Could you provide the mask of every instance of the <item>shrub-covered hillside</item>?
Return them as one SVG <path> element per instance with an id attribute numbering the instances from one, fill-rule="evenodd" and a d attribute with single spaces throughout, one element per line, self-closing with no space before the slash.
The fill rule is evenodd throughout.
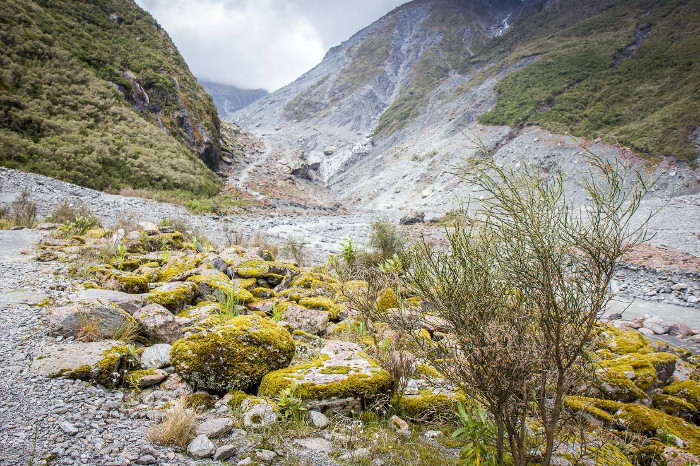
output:
<path id="1" fill-rule="evenodd" d="M 0 164 L 43 174 L 96 189 L 117 189 L 128 187 L 164 190 L 180 189 L 200 194 L 214 194 L 221 183 L 212 171 L 220 158 L 219 119 L 211 99 L 198 84 L 165 31 L 131 0 L 108 0 L 95 2 L 43 0 L 6 0 L 0 7 Z"/>
<path id="2" fill-rule="evenodd" d="M 658 157 L 671 155 L 692 163 L 698 156 L 692 135 L 700 124 L 700 50 L 700 1 L 629 0 L 623 1 L 601 0 L 572 1 L 564 0 L 556 7 L 545 8 L 541 12 L 522 16 L 509 32 L 491 41 L 472 61 L 473 65 L 487 66 L 488 72 L 495 72 L 503 61 L 511 65 L 526 56 L 541 55 L 536 62 L 509 75 L 497 84 L 496 89 L 500 94 L 495 107 L 479 119 L 480 123 L 514 126 L 522 122 L 539 125 L 559 133 L 569 132 L 582 137 L 601 137 L 608 142 L 619 142 L 639 152 Z"/>

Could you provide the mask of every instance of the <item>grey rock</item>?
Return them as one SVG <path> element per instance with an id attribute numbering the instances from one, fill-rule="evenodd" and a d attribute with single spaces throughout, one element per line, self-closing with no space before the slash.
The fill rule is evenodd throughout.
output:
<path id="1" fill-rule="evenodd" d="M 295 328 L 308 333 L 319 335 L 325 332 L 329 319 L 329 313 L 317 310 L 307 309 L 301 306 L 294 304 L 288 304 L 281 317 Z"/>
<path id="2" fill-rule="evenodd" d="M 86 304 L 72 304 L 64 306 L 47 308 L 44 312 L 47 316 L 47 322 L 50 334 L 77 338 L 85 326 L 93 322 L 97 325 L 100 337 L 109 338 L 113 336 L 121 329 L 125 328 L 131 318 L 125 311 L 115 305 L 94 302 Z"/>
<path id="3" fill-rule="evenodd" d="M 221 446 L 217 448 L 213 458 L 216 461 L 224 461 L 228 460 L 237 456 L 237 447 L 231 444 L 227 444 Z"/>
<path id="4" fill-rule="evenodd" d="M 234 425 L 233 419 L 224 417 L 222 418 L 217 418 L 211 419 L 197 426 L 196 431 L 196 435 L 204 435 L 210 438 L 218 438 L 230 432 Z"/>
<path id="5" fill-rule="evenodd" d="M 425 218 L 425 213 L 421 211 L 414 211 L 405 216 L 401 217 L 399 221 L 399 225 L 411 225 L 416 224 L 423 223 Z"/>
<path id="6" fill-rule="evenodd" d="M 60 421 L 62 422 L 58 422 L 58 427 L 66 434 L 72 436 L 76 435 L 79 431 L 73 424 L 67 421 Z"/>
<path id="7" fill-rule="evenodd" d="M 333 444 L 326 439 L 318 437 L 320 438 L 310 438 L 298 439 L 294 441 L 294 443 L 308 449 L 322 451 L 330 454 L 333 450 Z"/>
<path id="8" fill-rule="evenodd" d="M 320 412 L 313 410 L 308 411 L 308 415 L 313 426 L 319 429 L 323 429 L 329 424 L 329 420 L 327 416 Z"/>
<path id="9" fill-rule="evenodd" d="M 167 309 L 159 304 L 151 304 L 146 306 L 134 313 L 134 318 L 140 325 L 145 336 L 168 343 L 173 343 L 182 337 L 182 330 L 176 321 L 174 315 Z"/>
<path id="10" fill-rule="evenodd" d="M 245 427 L 256 428 L 262 428 L 267 427 L 278 421 L 279 415 L 273 404 L 266 401 L 256 400 L 250 398 L 246 398 L 241 405 L 240 409 L 243 417 L 243 422 Z"/>
<path id="11" fill-rule="evenodd" d="M 274 451 L 268 450 L 263 449 L 256 452 L 256 457 L 257 457 L 262 460 L 268 462 L 272 461 L 277 455 Z"/>
<path id="12" fill-rule="evenodd" d="M 668 333 L 673 323 L 668 322 L 659 316 L 653 316 L 644 320 L 644 328 L 651 330 L 655 334 L 659 335 Z"/>
<path id="13" fill-rule="evenodd" d="M 170 365 L 170 351 L 172 347 L 170 344 L 158 344 L 147 347 L 143 352 L 141 356 L 141 364 L 144 369 L 161 369 Z"/>
<path id="14" fill-rule="evenodd" d="M 104 303 L 113 303 L 131 315 L 144 306 L 143 299 L 137 295 L 112 290 L 96 289 L 86 289 L 78 292 L 75 296 L 74 301 L 88 301 L 95 300 Z"/>
<path id="15" fill-rule="evenodd" d="M 368 458 L 371 452 L 369 448 L 361 447 L 362 448 L 357 448 L 351 451 L 340 456 L 339 459 L 342 461 L 361 461 Z"/>
<path id="16" fill-rule="evenodd" d="M 668 331 L 669 335 L 684 337 L 690 336 L 694 334 L 694 331 L 687 325 L 683 323 L 675 323 L 671 325 Z"/>
<path id="17" fill-rule="evenodd" d="M 215 454 L 216 448 L 214 444 L 209 440 L 206 435 L 199 435 L 190 442 L 187 448 L 187 453 L 194 458 L 199 459 L 207 458 L 212 456 Z"/>

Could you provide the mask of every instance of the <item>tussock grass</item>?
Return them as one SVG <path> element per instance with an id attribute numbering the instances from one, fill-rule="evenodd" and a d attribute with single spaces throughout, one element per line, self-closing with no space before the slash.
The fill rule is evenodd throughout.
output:
<path id="1" fill-rule="evenodd" d="M 191 409 L 186 408 L 186 402 L 183 396 L 173 403 L 171 407 L 166 411 L 164 420 L 160 423 L 153 425 L 148 435 L 152 442 L 162 445 L 169 445 L 181 447 L 185 447 L 192 437 L 194 433 L 195 425 L 196 411 Z"/>

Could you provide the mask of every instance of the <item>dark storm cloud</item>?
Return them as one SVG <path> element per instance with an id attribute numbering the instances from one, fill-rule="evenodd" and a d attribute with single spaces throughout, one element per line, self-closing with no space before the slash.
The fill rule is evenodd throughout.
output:
<path id="1" fill-rule="evenodd" d="M 136 0 L 141 7 L 150 12 L 168 32 L 195 75 L 201 78 L 247 88 L 265 88 L 272 91 L 288 83 L 320 62 L 328 48 L 337 45 L 407 0 Z"/>

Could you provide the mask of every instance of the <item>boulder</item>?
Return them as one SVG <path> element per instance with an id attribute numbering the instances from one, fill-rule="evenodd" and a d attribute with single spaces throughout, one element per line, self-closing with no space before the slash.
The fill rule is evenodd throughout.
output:
<path id="1" fill-rule="evenodd" d="M 216 447 L 206 435 L 199 435 L 190 442 L 187 448 L 187 453 L 192 457 L 198 459 L 202 459 L 207 458 L 213 456 L 216 451 Z"/>
<path id="2" fill-rule="evenodd" d="M 269 373 L 262 380 L 258 393 L 263 396 L 275 396 L 288 387 L 294 386 L 309 409 L 322 411 L 328 409 L 347 412 L 361 409 L 363 402 L 389 391 L 394 383 L 391 376 L 363 353 L 357 344 L 345 342 L 333 341 L 326 344 L 322 349 L 318 360 Z"/>
<path id="3" fill-rule="evenodd" d="M 308 438 L 298 439 L 294 441 L 295 444 L 303 447 L 307 449 L 312 450 L 322 451 L 326 453 L 332 453 L 333 449 L 333 444 L 329 441 L 323 438 Z"/>
<path id="4" fill-rule="evenodd" d="M 421 211 L 414 211 L 400 218 L 399 223 L 401 225 L 411 225 L 416 224 L 423 223 L 425 218 L 425 213 Z"/>
<path id="5" fill-rule="evenodd" d="M 176 321 L 174 315 L 167 309 L 159 304 L 150 304 L 137 311 L 134 315 L 134 319 L 138 322 L 142 329 L 142 333 L 149 338 L 168 343 L 172 343 L 181 338 L 182 334 L 181 328 Z"/>
<path id="6" fill-rule="evenodd" d="M 172 312 L 176 312 L 180 311 L 189 305 L 194 297 L 197 288 L 194 284 L 186 282 L 170 282 L 156 288 L 144 296 L 148 303 L 160 304 Z"/>
<path id="7" fill-rule="evenodd" d="M 228 299 L 230 298 L 240 304 L 252 303 L 255 299 L 253 295 L 245 289 L 241 288 L 224 273 L 210 269 L 199 274 L 188 277 L 187 282 L 195 285 L 199 295 L 203 297 L 208 297 L 216 299 L 222 296 Z"/>
<path id="8" fill-rule="evenodd" d="M 125 373 L 131 369 L 137 367 L 137 362 L 134 355 L 124 344 L 114 341 L 98 341 L 100 342 L 76 343 L 50 346 L 43 348 L 41 353 L 35 354 L 31 367 L 31 371 L 40 375 L 51 377 L 61 376 L 74 379 L 93 380 L 103 385 L 112 386 L 121 383 Z"/>
<path id="9" fill-rule="evenodd" d="M 144 232 L 150 235 L 157 234 L 159 233 L 159 227 L 155 224 L 151 222 L 145 221 L 141 221 L 143 222 L 139 222 L 137 227 L 139 232 Z"/>
<path id="10" fill-rule="evenodd" d="M 224 324 L 203 332 L 191 335 L 177 341 L 171 351 L 171 363 L 183 379 L 198 388 L 216 391 L 243 390 L 257 385 L 265 375 L 272 371 L 288 366 L 295 352 L 295 347 L 291 336 L 286 329 L 268 320 L 255 315 L 243 315 L 232 319 Z"/>
<path id="11" fill-rule="evenodd" d="M 93 302 L 85 304 L 71 304 L 64 306 L 48 308 L 44 312 L 47 316 L 47 322 L 50 334 L 66 337 L 79 337 L 86 332 L 92 332 L 95 338 L 110 338 L 130 325 L 133 319 L 130 315 L 116 305 Z"/>
<path id="12" fill-rule="evenodd" d="M 288 304 L 285 309 L 282 315 L 282 319 L 287 322 L 293 327 L 308 333 L 319 335 L 325 332 L 329 319 L 329 313 L 314 309 L 310 309 L 294 304 Z"/>
<path id="13" fill-rule="evenodd" d="M 228 460 L 237 456 L 238 452 L 238 446 L 231 444 L 226 444 L 218 447 L 213 457 L 214 461 L 222 462 Z"/>
<path id="14" fill-rule="evenodd" d="M 144 306 L 143 299 L 139 296 L 127 293 L 112 290 L 98 289 L 87 289 L 79 291 L 72 300 L 82 302 L 95 300 L 104 304 L 111 303 L 116 305 L 131 315 L 139 309 Z"/>
<path id="15" fill-rule="evenodd" d="M 170 344 L 157 344 L 145 348 L 141 356 L 141 366 L 145 369 L 159 369 L 164 368 L 170 365 L 170 351 L 172 347 Z"/>
<path id="16" fill-rule="evenodd" d="M 262 428 L 267 427 L 278 421 L 279 417 L 277 406 L 273 403 L 262 398 L 254 397 L 249 397 L 244 400 L 240 407 L 240 412 L 243 419 L 244 426 L 250 428 Z"/>
<path id="17" fill-rule="evenodd" d="M 668 332 L 670 335 L 677 336 L 683 338 L 694 335 L 694 331 L 686 324 L 682 323 L 676 323 L 671 325 Z"/>
<path id="18" fill-rule="evenodd" d="M 673 324 L 665 320 L 659 316 L 653 316 L 645 319 L 643 324 L 644 328 L 651 330 L 654 334 L 659 335 L 668 333 Z"/>
<path id="19" fill-rule="evenodd" d="M 329 423 L 329 418 L 322 413 L 318 411 L 310 410 L 312 411 L 308 411 L 308 416 L 313 426 L 319 429 L 324 429 Z"/>
<path id="20" fill-rule="evenodd" d="M 197 426 L 196 431 L 196 435 L 205 435 L 209 438 L 217 438 L 226 434 L 232 430 L 234 423 L 232 419 L 224 417 L 222 418 L 217 418 L 211 419 Z"/>

